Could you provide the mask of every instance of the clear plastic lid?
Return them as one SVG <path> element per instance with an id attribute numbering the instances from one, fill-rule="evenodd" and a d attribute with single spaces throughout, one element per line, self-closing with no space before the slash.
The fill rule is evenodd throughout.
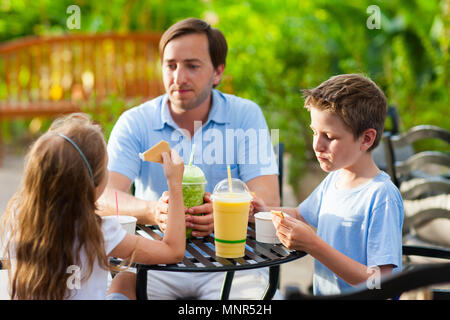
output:
<path id="1" fill-rule="evenodd" d="M 183 178 L 182 183 L 185 184 L 206 184 L 207 180 L 206 182 L 205 176 L 203 172 L 198 166 L 192 165 L 186 165 L 184 168 Z"/>
<path id="2" fill-rule="evenodd" d="M 245 183 L 239 179 L 233 178 L 231 180 L 231 191 L 230 188 L 229 179 L 223 179 L 215 186 L 212 197 L 212 200 L 216 200 L 220 198 L 222 200 L 234 200 L 238 199 L 243 200 L 250 201 L 252 198 L 250 191 Z"/>

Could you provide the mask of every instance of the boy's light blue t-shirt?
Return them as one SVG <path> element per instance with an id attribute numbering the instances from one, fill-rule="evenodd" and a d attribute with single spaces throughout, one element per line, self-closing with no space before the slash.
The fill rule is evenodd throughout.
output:
<path id="1" fill-rule="evenodd" d="M 384 171 L 379 174 L 369 182 L 354 189 L 343 190 L 335 188 L 340 171 L 336 171 L 329 174 L 316 189 L 312 192 L 310 196 L 299 205 L 298 210 L 308 223 L 317 229 L 318 236 L 334 248 L 356 261 L 369 267 L 394 264 L 394 272 L 401 270 L 402 264 L 402 228 L 404 212 L 402 199 L 399 191 Z M 314 293 L 318 295 L 338 294 L 348 290 L 352 287 L 333 273 L 316 259 L 313 279 Z"/>
<path id="2" fill-rule="evenodd" d="M 167 183 L 161 164 L 152 162 L 142 161 L 138 156 L 160 141 L 165 139 L 180 155 L 188 165 L 193 143 L 195 143 L 195 149 L 193 163 L 202 169 L 206 177 L 207 182 L 205 191 L 212 192 L 216 184 L 227 177 L 227 164 L 230 164 L 232 178 L 239 178 L 245 182 L 262 175 L 278 174 L 278 169 L 267 125 L 262 112 L 258 105 L 249 100 L 212 90 L 212 106 L 206 123 L 199 122 L 192 141 L 188 133 L 179 128 L 172 118 L 167 104 L 168 98 L 167 94 L 163 95 L 125 112 L 120 117 L 112 130 L 108 143 L 108 152 L 109 158 L 108 169 L 126 176 L 135 183 L 135 195 L 139 198 L 154 201 L 159 199 L 162 193 L 168 189 Z"/>

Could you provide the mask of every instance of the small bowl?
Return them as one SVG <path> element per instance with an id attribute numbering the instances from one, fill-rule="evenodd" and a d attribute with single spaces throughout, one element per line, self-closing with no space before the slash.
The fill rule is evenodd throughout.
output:
<path id="1" fill-rule="evenodd" d="M 129 234 L 135 234 L 136 232 L 136 226 L 137 218 L 133 217 L 134 216 L 122 215 L 118 215 L 120 216 L 114 215 L 116 216 L 105 216 L 101 218 L 106 219 L 117 219 L 118 221 L 127 232 Z"/>
<path id="2" fill-rule="evenodd" d="M 272 212 L 259 212 L 254 215 L 255 219 L 255 225 L 256 241 L 264 243 L 277 244 L 282 243 L 277 236 L 275 227 L 272 221 Z"/>

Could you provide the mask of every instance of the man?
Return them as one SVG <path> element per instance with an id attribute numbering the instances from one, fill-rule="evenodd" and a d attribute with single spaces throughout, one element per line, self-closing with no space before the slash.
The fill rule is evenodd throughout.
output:
<path id="1" fill-rule="evenodd" d="M 251 101 L 222 93 L 214 89 L 221 81 L 225 66 L 227 43 L 222 33 L 202 20 L 190 18 L 176 23 L 163 34 L 159 46 L 166 94 L 127 111 L 118 120 L 112 132 L 108 143 L 109 165 L 109 179 L 107 187 L 99 203 L 101 215 L 115 214 L 115 192 L 117 191 L 121 214 L 137 216 L 139 223 L 157 225 L 164 231 L 168 204 L 167 184 L 160 164 L 140 160 L 138 154 L 145 151 L 161 140 L 169 142 L 171 148 L 175 148 L 187 163 L 194 143 L 196 144 L 193 163 L 201 168 L 205 174 L 207 181 L 204 205 L 187 209 L 186 226 L 193 229 L 192 235 L 197 237 L 208 235 L 213 232 L 213 218 L 210 194 L 217 183 L 227 177 L 227 164 L 231 165 L 231 176 L 242 179 L 256 195 L 274 206 L 279 206 L 277 167 L 266 122 L 260 108 Z M 224 274 L 220 273 L 178 273 L 158 271 L 149 271 L 148 295 L 150 299 L 168 299 L 188 297 L 207 299 L 218 299 Z M 240 283 L 248 289 L 255 287 L 261 296 L 267 280 L 267 270 L 236 272 L 230 298 L 256 298 L 254 291 L 246 295 L 236 287 Z M 135 186 L 135 197 L 127 193 L 134 180 Z"/>

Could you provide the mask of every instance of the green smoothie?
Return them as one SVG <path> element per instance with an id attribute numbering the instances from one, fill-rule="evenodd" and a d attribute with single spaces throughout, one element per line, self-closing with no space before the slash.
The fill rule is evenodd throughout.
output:
<path id="1" fill-rule="evenodd" d="M 203 171 L 198 167 L 194 165 L 186 165 L 184 169 L 183 179 L 182 184 L 182 190 L 185 208 L 189 208 L 203 204 L 203 198 L 205 190 L 206 180 Z M 186 237 L 189 238 L 191 237 L 192 229 L 190 228 L 186 228 Z"/>

